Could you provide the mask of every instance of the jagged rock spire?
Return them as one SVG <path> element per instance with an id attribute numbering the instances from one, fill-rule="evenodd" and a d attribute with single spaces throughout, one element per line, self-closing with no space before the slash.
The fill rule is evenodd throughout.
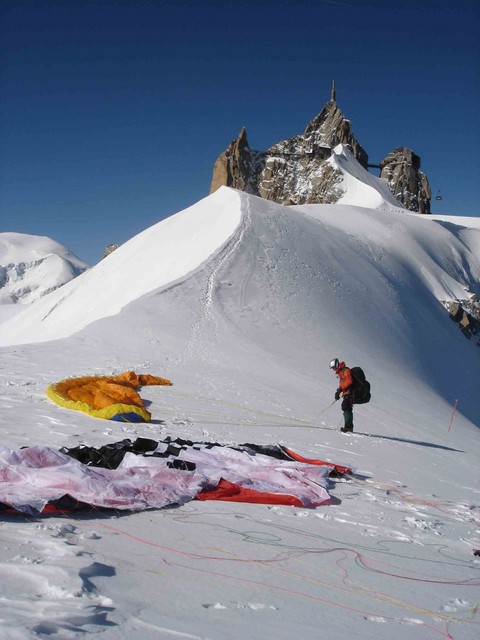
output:
<path id="1" fill-rule="evenodd" d="M 368 162 L 368 155 L 355 138 L 352 131 L 350 122 L 344 115 L 334 100 L 324 105 L 319 114 L 312 119 L 305 129 L 303 136 L 303 144 L 305 150 L 316 151 L 321 148 L 328 149 L 332 149 L 339 144 L 348 144 L 351 148 L 356 158 L 364 168 L 367 168 Z M 301 137 L 297 135 L 297 140 Z M 331 94 L 334 95 L 334 89 Z"/>
<path id="2" fill-rule="evenodd" d="M 249 146 L 245 127 L 243 127 L 240 132 L 237 138 L 231 142 L 227 148 L 217 159 L 214 166 L 210 193 L 214 192 L 221 186 L 229 186 L 258 196 L 258 190 L 256 186 L 257 176 L 258 171 L 256 167 L 258 152 L 251 151 Z"/>
<path id="3" fill-rule="evenodd" d="M 390 189 L 397 199 L 403 204 L 406 209 L 423 214 L 429 214 L 430 210 L 431 190 L 426 176 L 420 169 L 421 159 L 411 149 L 404 147 L 400 147 L 389 153 L 380 164 L 381 172 L 380 177 L 386 180 Z"/>

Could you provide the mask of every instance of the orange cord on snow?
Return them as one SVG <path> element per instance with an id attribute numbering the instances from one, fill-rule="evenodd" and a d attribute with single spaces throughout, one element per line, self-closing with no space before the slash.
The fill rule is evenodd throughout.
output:
<path id="1" fill-rule="evenodd" d="M 454 415 L 457 407 L 458 401 L 458 399 L 456 399 L 454 405 L 450 422 L 448 430 L 449 433 L 451 428 L 453 421 Z"/>

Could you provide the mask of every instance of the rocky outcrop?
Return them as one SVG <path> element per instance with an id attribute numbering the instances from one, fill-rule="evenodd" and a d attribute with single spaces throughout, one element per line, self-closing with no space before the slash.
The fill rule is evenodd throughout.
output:
<path id="1" fill-rule="evenodd" d="M 381 171 L 380 177 L 386 180 L 390 189 L 394 195 L 403 205 L 406 209 L 423 214 L 429 214 L 430 210 L 431 190 L 426 176 L 420 169 L 420 157 L 415 154 L 412 150 L 405 147 L 401 147 L 396 149 L 387 155 L 380 165 Z"/>
<path id="2" fill-rule="evenodd" d="M 258 176 L 264 164 L 264 154 L 259 152 L 250 150 L 248 142 L 245 128 L 243 128 L 236 139 L 232 141 L 226 150 L 217 159 L 214 166 L 210 193 L 214 192 L 221 186 L 227 186 L 232 187 L 258 196 Z"/>
<path id="3" fill-rule="evenodd" d="M 309 158 L 299 158 L 293 171 L 291 164 L 282 157 L 270 156 L 267 160 L 261 176 L 258 195 L 262 197 L 284 205 L 322 203 L 335 203 L 341 196 L 343 192 L 336 188 L 342 177 L 341 173 L 324 160 Z"/>
<path id="4" fill-rule="evenodd" d="M 335 186 L 342 176 L 324 161 L 329 158 L 334 147 L 341 143 L 349 145 L 358 161 L 366 168 L 368 163 L 368 155 L 353 136 L 350 123 L 344 116 L 333 100 L 325 105 L 321 111 L 307 126 L 303 134 L 279 142 L 264 152 L 253 151 L 249 148 L 245 128 L 241 131 L 237 139 L 231 142 L 226 151 L 221 154 L 215 163 L 210 193 L 223 185 L 229 186 L 284 204 L 327 203 L 336 202 L 342 193 Z"/>
<path id="5" fill-rule="evenodd" d="M 106 246 L 102 259 L 106 258 L 107 256 L 117 249 L 120 245 L 116 244 L 110 244 Z"/>
<path id="6" fill-rule="evenodd" d="M 480 346 L 480 301 L 476 295 L 472 294 L 469 299 L 461 300 L 452 300 L 444 303 L 453 322 L 457 322 L 459 327 L 464 335 L 469 339 L 473 337 L 476 341 L 477 346 Z"/>
<path id="7" fill-rule="evenodd" d="M 342 179 L 341 173 L 327 161 L 338 144 L 348 145 L 357 161 L 366 169 L 370 166 L 379 166 L 368 164 L 368 155 L 353 135 L 351 125 L 337 105 L 333 88 L 332 98 L 312 120 L 307 126 L 303 134 L 278 142 L 265 151 L 250 150 L 244 127 L 239 135 L 217 159 L 214 166 L 210 194 L 223 185 L 233 187 L 281 204 L 320 204 L 337 202 L 343 193 L 339 186 Z M 381 177 L 385 179 L 391 192 L 405 208 L 421 213 L 429 213 L 431 193 L 427 178 L 420 168 L 420 158 L 409 149 L 400 148 L 387 155 L 381 164 Z"/>

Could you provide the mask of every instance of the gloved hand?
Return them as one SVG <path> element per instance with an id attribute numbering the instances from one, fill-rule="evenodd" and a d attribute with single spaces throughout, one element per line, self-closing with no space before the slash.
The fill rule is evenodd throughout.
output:
<path id="1" fill-rule="evenodd" d="M 339 389 L 337 389 L 335 393 L 335 400 L 338 401 L 340 397 L 341 393 L 341 390 Z"/>

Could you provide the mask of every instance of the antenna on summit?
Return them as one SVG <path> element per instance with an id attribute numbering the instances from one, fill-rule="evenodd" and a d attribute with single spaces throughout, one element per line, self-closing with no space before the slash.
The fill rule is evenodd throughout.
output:
<path id="1" fill-rule="evenodd" d="M 332 80 L 331 98 L 331 100 L 332 103 L 336 102 L 336 95 L 335 86 L 335 82 L 336 81 Z"/>

